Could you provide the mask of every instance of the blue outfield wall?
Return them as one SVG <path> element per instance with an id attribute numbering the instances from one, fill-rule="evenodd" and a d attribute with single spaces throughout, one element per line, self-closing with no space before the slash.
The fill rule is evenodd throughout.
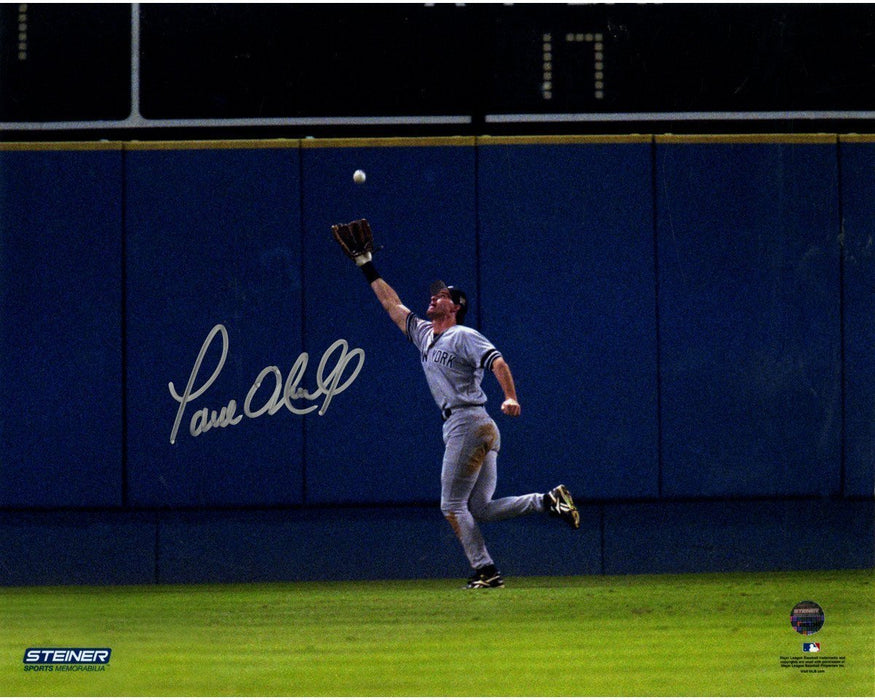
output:
<path id="1" fill-rule="evenodd" d="M 841 493 L 840 475 L 842 418 L 839 212 L 835 137 L 801 143 L 691 143 L 663 137 L 656 142 L 656 159 L 662 421 L 663 495 L 685 497 L 734 495 L 751 496 L 825 495 Z"/>
<path id="2" fill-rule="evenodd" d="M 384 248 L 375 254 L 375 263 L 413 311 L 424 317 L 430 284 L 439 277 L 466 287 L 473 300 L 477 295 L 476 158 L 473 139 L 430 140 L 430 146 L 418 147 L 408 140 L 381 142 L 383 146 L 361 142 L 302 142 L 302 220 L 305 292 L 304 319 L 307 350 L 316 364 L 332 344 L 342 339 L 365 353 L 364 369 L 347 390 L 333 398 L 326 411 L 317 410 L 306 417 L 306 490 L 308 503 L 402 504 L 434 501 L 439 495 L 441 452 L 440 417 L 423 379 L 416 349 L 384 314 L 362 276 L 330 236 L 330 224 L 366 217 L 372 225 L 377 245 Z M 363 185 L 354 185 L 351 174 L 359 167 L 369 176 Z M 344 375 L 344 383 L 357 363 L 351 361 Z"/>
<path id="3" fill-rule="evenodd" d="M 119 507 L 123 499 L 123 432 L 122 215 L 123 179 L 121 150 L 93 143 L 85 150 L 42 150 L 0 150 L 0 393 L 0 506 L 28 508 L 100 506 Z"/>
<path id="4" fill-rule="evenodd" d="M 845 137 L 841 143 L 843 238 L 845 249 L 842 292 L 844 329 L 845 413 L 845 457 L 846 461 L 845 490 L 847 494 L 871 496 L 873 489 L 873 473 L 875 467 L 875 333 L 875 217 L 875 140 L 861 137 Z"/>
<path id="5" fill-rule="evenodd" d="M 366 215 L 377 234 L 377 266 L 411 309 L 424 316 L 430 283 L 437 277 L 465 288 L 472 303 L 468 320 L 495 343 L 513 368 L 524 414 L 514 421 L 499 414 L 499 385 L 489 376 L 484 385 L 503 437 L 497 496 L 569 485 L 581 503 L 582 525 L 575 533 L 537 516 L 484 526 L 491 552 L 508 575 L 580 574 L 872 567 L 875 476 L 875 263 L 873 259 L 875 137 L 826 135 L 783 137 L 512 137 L 90 144 L 0 144 L 0 583 L 8 585 L 464 576 L 468 565 L 437 507 L 442 446 L 439 419 L 413 348 L 383 313 L 362 278 L 330 237 L 329 225 Z M 363 186 L 351 182 L 357 167 L 369 174 Z"/>
<path id="6" fill-rule="evenodd" d="M 127 470 L 127 506 L 140 507 L 247 506 L 302 503 L 303 424 L 286 411 L 191 435 L 193 417 L 198 431 L 209 426 L 209 421 L 197 421 L 198 412 L 219 413 L 235 400 L 238 406 L 234 420 L 240 419 L 248 391 L 265 367 L 281 366 L 284 379 L 302 345 L 302 312 L 301 237 L 292 233 L 300 226 L 300 177 L 298 149 L 175 149 L 139 144 L 125 151 L 125 230 Z M 272 395 L 273 372 L 249 403 L 253 411 L 262 408 Z"/>
<path id="7" fill-rule="evenodd" d="M 650 139 L 632 139 L 615 142 L 531 144 L 523 140 L 493 139 L 480 148 L 479 195 L 482 330 L 503 351 L 515 374 L 525 419 L 501 424 L 507 456 L 502 456 L 501 487 L 515 493 L 570 480 L 577 491 L 599 499 L 659 497 L 656 319 L 652 184 Z"/>

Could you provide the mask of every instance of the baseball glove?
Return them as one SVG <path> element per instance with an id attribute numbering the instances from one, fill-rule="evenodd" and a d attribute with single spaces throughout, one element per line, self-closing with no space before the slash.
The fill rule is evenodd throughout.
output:
<path id="1" fill-rule="evenodd" d="M 373 241 L 373 235 L 367 219 L 358 219 L 346 224 L 337 224 L 332 226 L 332 234 L 346 255 L 354 261 L 359 266 L 371 261 L 374 248 Z"/>

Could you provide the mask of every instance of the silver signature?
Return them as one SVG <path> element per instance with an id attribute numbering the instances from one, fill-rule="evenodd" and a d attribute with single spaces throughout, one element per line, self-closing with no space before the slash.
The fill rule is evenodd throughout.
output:
<path id="1" fill-rule="evenodd" d="M 238 402 L 233 398 L 218 410 L 204 406 L 196 410 L 190 419 L 189 432 L 194 438 L 213 428 L 223 428 L 239 424 L 245 418 L 254 419 L 264 415 L 274 415 L 284 407 L 293 414 L 302 415 L 318 410 L 318 415 L 324 415 L 335 396 L 343 392 L 355 381 L 363 366 L 366 352 L 360 348 L 350 348 L 346 340 L 338 339 L 324 351 L 316 371 L 315 388 L 311 391 L 301 386 L 309 361 L 309 354 L 301 351 L 283 382 L 282 371 L 275 365 L 266 366 L 259 373 L 250 387 L 243 402 L 242 413 L 238 413 Z M 224 325 L 216 324 L 208 334 L 200 350 L 183 392 L 178 393 L 172 381 L 168 385 L 171 396 L 179 403 L 169 442 L 174 445 L 184 415 L 189 404 L 201 397 L 214 383 L 223 369 L 229 350 L 228 332 Z M 216 336 L 221 336 L 222 347 L 221 358 L 209 378 L 196 389 L 194 388 L 205 356 Z M 266 390 L 273 388 L 268 398 L 257 398 L 264 383 Z M 311 404 L 300 406 L 293 402 L 302 402 Z M 351 372 L 344 376 L 349 366 Z"/>

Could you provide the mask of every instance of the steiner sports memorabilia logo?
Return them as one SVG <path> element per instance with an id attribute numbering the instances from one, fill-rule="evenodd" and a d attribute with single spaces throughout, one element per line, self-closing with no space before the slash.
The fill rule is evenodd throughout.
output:
<path id="1" fill-rule="evenodd" d="M 49 672 L 58 671 L 105 671 L 111 656 L 111 648 L 64 648 L 46 647 L 44 648 L 27 648 L 24 654 L 23 661 L 25 671 Z"/>

